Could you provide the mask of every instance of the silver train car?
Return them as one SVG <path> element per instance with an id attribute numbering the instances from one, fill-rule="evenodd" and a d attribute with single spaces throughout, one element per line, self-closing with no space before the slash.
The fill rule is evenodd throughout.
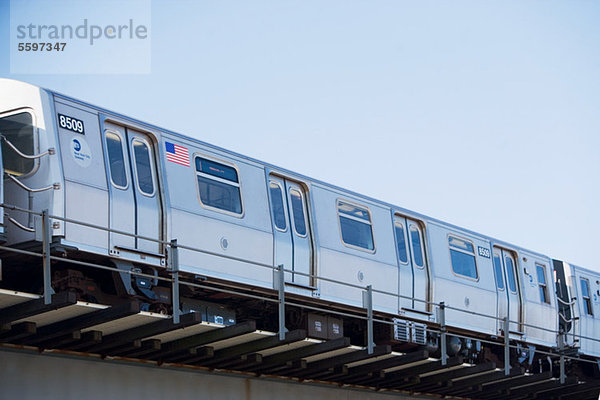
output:
<path id="1" fill-rule="evenodd" d="M 111 265 L 120 271 L 139 270 L 159 277 L 166 266 L 166 243 L 178 239 L 180 271 L 196 278 L 254 290 L 272 290 L 278 286 L 271 267 L 284 265 L 286 291 L 309 302 L 350 309 L 363 306 L 363 287 L 373 288 L 373 309 L 379 315 L 417 327 L 440 323 L 433 304 L 446 304 L 445 323 L 449 330 L 485 338 L 503 336 L 503 318 L 509 318 L 509 339 L 533 348 L 555 349 L 562 345 L 577 349 L 578 354 L 593 359 L 600 358 L 600 274 L 550 257 L 240 155 L 27 83 L 3 79 L 0 83 L 0 127 L 3 171 L 1 231 L 5 246 L 26 249 L 36 243 L 37 216 L 20 210 L 45 211 L 58 218 L 52 222 L 53 249 L 66 254 Z M 72 271 L 72 266 L 58 274 L 53 286 L 78 277 L 97 294 L 146 295 L 156 307 L 169 307 L 170 300 L 161 301 L 161 289 L 153 280 L 138 282 L 125 273 L 121 277 L 121 290 L 107 289 L 94 273 Z M 4 262 L 3 286 L 25 287 L 29 279 L 10 274 L 10 256 Z M 409 334 L 405 341 L 416 341 Z"/>

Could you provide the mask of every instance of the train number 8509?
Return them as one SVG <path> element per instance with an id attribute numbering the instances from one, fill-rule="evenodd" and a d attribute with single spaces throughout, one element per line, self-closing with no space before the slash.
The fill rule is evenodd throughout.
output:
<path id="1" fill-rule="evenodd" d="M 83 121 L 77 119 L 72 117 L 66 116 L 62 114 L 58 114 L 59 124 L 60 127 L 74 132 L 84 134 L 84 126 Z"/>

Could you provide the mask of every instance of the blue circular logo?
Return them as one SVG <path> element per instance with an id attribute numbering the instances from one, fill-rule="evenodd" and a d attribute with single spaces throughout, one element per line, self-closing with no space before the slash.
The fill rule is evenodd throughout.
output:
<path id="1" fill-rule="evenodd" d="M 81 149 L 81 144 L 77 139 L 73 139 L 73 146 L 75 151 L 80 151 Z"/>

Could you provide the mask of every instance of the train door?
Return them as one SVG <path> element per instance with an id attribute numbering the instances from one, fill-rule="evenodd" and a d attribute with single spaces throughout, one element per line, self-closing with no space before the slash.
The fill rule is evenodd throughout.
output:
<path id="1" fill-rule="evenodd" d="M 428 302 L 429 282 L 425 254 L 422 228 L 418 222 L 401 216 L 394 216 L 394 227 L 396 239 L 397 253 L 399 268 L 399 294 L 407 297 L 399 297 L 399 309 L 410 309 L 420 311 L 428 311 Z"/>
<path id="2" fill-rule="evenodd" d="M 496 270 L 498 294 L 497 312 L 500 319 L 508 317 L 510 321 L 509 331 L 514 332 L 522 332 L 522 306 L 520 285 L 516 259 L 512 252 L 494 246 L 493 255 L 494 253 L 494 267 Z M 503 281 L 503 291 L 499 288 L 498 275 L 502 275 Z M 499 330 L 503 322 L 499 319 Z"/>
<path id="3" fill-rule="evenodd" d="M 111 229 L 120 231 L 156 240 L 161 239 L 162 208 L 160 199 L 154 148 L 153 142 L 147 134 L 109 122 L 104 122 L 104 139 L 106 150 L 110 188 L 109 224 Z M 158 242 L 111 232 L 109 236 L 109 245 L 112 252 L 130 251 L 154 254 L 160 253 L 161 247 Z"/>
<path id="4" fill-rule="evenodd" d="M 302 286 L 313 286 L 313 279 L 305 274 L 312 274 L 312 241 L 310 223 L 307 211 L 307 193 L 302 186 L 295 182 L 275 176 L 269 176 L 269 190 L 274 238 L 274 255 L 275 265 L 284 265 L 285 269 L 294 271 L 286 274 L 286 282 Z"/>
<path id="5" fill-rule="evenodd" d="M 508 308 L 508 296 L 505 281 L 504 265 L 502 259 L 502 250 L 494 247 L 493 256 L 493 264 L 496 282 L 497 300 L 497 314 L 498 318 L 503 318 L 507 316 Z M 502 320 L 497 320 L 497 330 L 498 332 L 503 329 Z"/>

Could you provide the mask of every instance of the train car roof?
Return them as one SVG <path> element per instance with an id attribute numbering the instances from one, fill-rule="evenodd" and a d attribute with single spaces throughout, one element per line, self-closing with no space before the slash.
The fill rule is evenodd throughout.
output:
<path id="1" fill-rule="evenodd" d="M 600 271 L 598 271 L 583 267 L 573 264 L 568 263 L 574 271 L 578 271 L 583 272 L 589 275 L 594 276 L 598 278 L 600 278 Z"/>
<path id="2" fill-rule="evenodd" d="M 145 127 L 151 130 L 156 130 L 173 135 L 181 139 L 193 141 L 217 151 L 223 152 L 247 161 L 259 164 L 286 174 L 292 175 L 307 181 L 313 184 L 316 184 L 349 194 L 389 208 L 393 211 L 402 214 L 406 214 L 425 221 L 437 224 L 472 235 L 476 236 L 489 241 L 493 244 L 524 252 L 541 257 L 548 258 L 552 258 L 550 256 L 501 240 L 426 215 L 359 193 L 325 182 L 277 166 L 203 141 L 153 124 L 136 119 L 131 117 L 87 102 L 55 91 L 25 82 L 11 79 L 1 78 L 0 82 L 7 81 L 18 83 L 43 90 L 56 97 L 95 109 L 102 113 L 112 115 L 121 119 L 130 121 L 131 123 Z"/>

